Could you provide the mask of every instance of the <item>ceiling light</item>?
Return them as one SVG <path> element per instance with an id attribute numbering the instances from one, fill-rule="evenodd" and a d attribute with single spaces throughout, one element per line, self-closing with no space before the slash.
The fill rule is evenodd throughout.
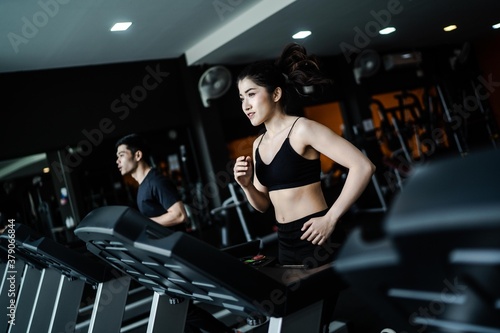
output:
<path id="1" fill-rule="evenodd" d="M 310 31 L 300 31 L 298 32 L 291 37 L 294 39 L 303 39 L 307 37 L 313 33 Z"/>
<path id="2" fill-rule="evenodd" d="M 379 31 L 379 34 L 384 35 L 386 35 L 392 33 L 397 30 L 393 27 L 388 27 L 386 28 L 385 28 Z"/>
<path id="3" fill-rule="evenodd" d="M 114 31 L 122 31 L 126 30 L 131 26 L 132 22 L 119 22 L 115 24 L 114 24 L 112 28 L 109 30 Z"/>
<path id="4" fill-rule="evenodd" d="M 449 32 L 457 29 L 457 26 L 455 25 L 450 25 L 443 28 L 444 31 Z"/>
<path id="5" fill-rule="evenodd" d="M 493 30 L 494 29 L 496 29 L 500 28 L 500 23 L 499 23 L 492 25 Z"/>

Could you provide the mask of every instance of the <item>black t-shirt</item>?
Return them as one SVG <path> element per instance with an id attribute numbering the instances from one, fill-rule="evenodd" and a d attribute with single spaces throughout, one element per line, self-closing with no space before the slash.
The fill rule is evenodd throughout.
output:
<path id="1" fill-rule="evenodd" d="M 140 212 L 148 217 L 154 217 L 159 216 L 167 212 L 168 209 L 175 203 L 181 200 L 181 197 L 173 183 L 156 169 L 152 168 L 146 176 L 142 183 L 139 186 L 137 194 L 137 205 Z"/>

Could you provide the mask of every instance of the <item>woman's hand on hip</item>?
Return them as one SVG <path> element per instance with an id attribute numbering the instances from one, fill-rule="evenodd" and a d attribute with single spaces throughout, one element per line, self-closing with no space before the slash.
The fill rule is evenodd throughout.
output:
<path id="1" fill-rule="evenodd" d="M 309 241 L 313 244 L 317 245 L 321 245 L 325 243 L 329 238 L 335 228 L 335 224 L 328 220 L 324 215 L 320 217 L 312 218 L 309 221 L 305 222 L 300 231 L 304 231 L 303 235 L 301 236 L 301 240 L 305 240 Z"/>

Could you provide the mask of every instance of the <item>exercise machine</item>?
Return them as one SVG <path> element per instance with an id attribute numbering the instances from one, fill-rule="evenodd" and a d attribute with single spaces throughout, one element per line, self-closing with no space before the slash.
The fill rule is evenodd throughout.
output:
<path id="1" fill-rule="evenodd" d="M 268 323 L 268 332 L 319 332 L 320 322 L 324 298 L 337 295 L 339 286 L 344 286 L 337 278 L 336 274 L 328 264 L 310 269 L 275 266 L 270 260 L 258 265 L 253 261 L 242 260 L 241 254 L 246 251 L 223 251 L 184 232 L 174 232 L 157 224 L 130 207 L 116 206 L 109 206 L 96 209 L 89 213 L 75 229 L 75 235 L 86 242 L 88 250 L 106 262 L 154 292 L 153 302 L 147 328 L 148 333 L 164 332 L 168 328 L 169 332 L 183 332 L 189 300 L 205 303 L 229 311 L 246 323 L 256 326 Z M 242 244 L 242 248 L 251 245 L 255 251 L 254 242 Z M 258 253 L 246 253 L 252 256 Z"/>
<path id="2" fill-rule="evenodd" d="M 461 157 L 448 158 L 415 168 L 413 175 L 407 179 L 404 192 L 399 194 L 384 221 L 381 236 L 375 239 L 367 237 L 360 227 L 351 233 L 340 252 L 333 267 L 355 291 L 377 310 L 395 331 L 413 333 L 426 331 L 435 333 L 500 332 L 500 231 L 500 155 L 497 150 L 488 149 Z"/>
<path id="3" fill-rule="evenodd" d="M 242 207 L 247 207 L 246 211 L 254 212 L 254 210 L 239 187 L 236 183 L 228 183 L 228 188 L 230 193 L 230 197 L 224 201 L 221 206 L 213 209 L 210 212 L 212 216 L 222 215 L 224 218 L 229 210 L 235 209 L 246 241 L 249 242 L 258 239 L 260 242 L 260 246 L 261 250 L 267 244 L 277 241 L 277 232 L 272 232 L 262 237 L 256 237 L 252 235 L 249 229 L 245 215 L 245 211 Z M 227 222 L 221 226 L 221 246 L 226 247 L 230 245 Z"/>
<path id="4" fill-rule="evenodd" d="M 15 304 L 11 322 L 2 320 L 0 328 L 3 332 L 13 333 L 44 332 L 54 333 L 75 331 L 79 311 L 84 291 L 84 286 L 88 285 L 97 290 L 88 332 L 117 332 L 120 327 L 130 280 L 128 276 L 119 273 L 92 256 L 88 256 L 64 246 L 47 237 L 41 236 L 26 225 L 17 223 L 12 226 L 12 231 L 0 234 L 0 247 L 4 258 L 15 258 L 15 264 L 6 264 L 4 268 L 4 276 L 0 290 L 0 304 Z M 9 281 L 6 277 L 12 277 Z"/>

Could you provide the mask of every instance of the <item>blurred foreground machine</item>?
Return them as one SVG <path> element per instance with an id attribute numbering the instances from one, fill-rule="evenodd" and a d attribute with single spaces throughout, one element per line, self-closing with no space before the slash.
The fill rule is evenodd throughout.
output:
<path id="1" fill-rule="evenodd" d="M 87 324 L 88 332 L 110 332 L 119 330 L 124 310 L 128 287 L 119 289 L 115 286 L 128 282 L 130 278 L 116 271 L 112 271 L 110 267 L 99 261 L 62 245 L 51 239 L 38 234 L 26 225 L 16 223 L 11 225 L 0 237 L 0 250 L 2 279 L 0 283 L 0 304 L 3 309 L 7 309 L 7 319 L 0 320 L 0 332 L 19 333 L 34 333 L 45 332 L 54 333 L 75 331 L 84 294 L 84 287 L 89 286 L 98 290 L 93 304 L 91 318 Z M 109 318 L 118 318 L 117 323 Z M 112 292 L 112 300 L 107 296 Z"/>
<path id="2" fill-rule="evenodd" d="M 256 326 L 268 322 L 268 332 L 319 332 L 320 320 L 324 298 L 339 292 L 331 286 L 339 286 L 338 279 L 330 264 L 310 269 L 277 267 L 273 265 L 252 266 L 240 259 L 247 253 L 244 247 L 248 245 L 256 250 L 260 249 L 258 240 L 232 249 L 232 254 L 221 250 L 184 232 L 174 232 L 157 224 L 131 208 L 119 206 L 109 206 L 96 209 L 87 215 L 75 230 L 75 234 L 87 243 L 88 250 L 154 292 L 153 301 L 147 332 L 183 332 L 189 300 L 203 302 L 230 311 L 249 325 Z"/>
<path id="3" fill-rule="evenodd" d="M 500 150 L 489 150 L 468 155 L 462 158 L 450 158 L 417 168 L 393 205 L 383 225 L 383 236 L 372 240 L 360 229 L 353 232 L 342 248 L 334 267 L 344 280 L 379 311 L 382 317 L 398 332 L 497 333 L 500 329 Z"/>

